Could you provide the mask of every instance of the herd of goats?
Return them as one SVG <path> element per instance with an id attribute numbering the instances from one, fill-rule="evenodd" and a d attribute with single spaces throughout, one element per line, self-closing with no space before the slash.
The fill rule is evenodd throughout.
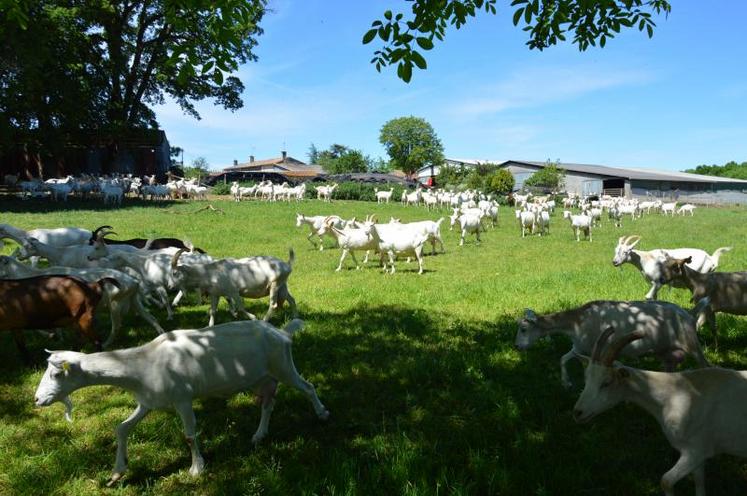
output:
<path id="1" fill-rule="evenodd" d="M 261 419 L 252 440 L 256 443 L 266 436 L 278 383 L 283 382 L 305 393 L 320 419 L 330 416 L 311 385 L 295 369 L 291 348 L 294 333 L 303 328 L 287 283 L 295 260 L 291 249 L 287 261 L 268 256 L 218 259 L 177 238 L 112 240 L 112 226 L 26 230 L 0 223 L 0 240 L 11 240 L 19 246 L 11 256 L 0 256 L 0 328 L 11 331 L 22 356 L 29 361 L 22 330 L 73 326 L 100 350 L 110 346 L 122 326 L 123 317 L 133 310 L 161 335 L 140 347 L 88 353 L 52 351 L 34 397 L 39 407 L 62 401 L 68 421 L 72 411 L 71 392 L 90 385 L 115 385 L 133 393 L 138 403 L 133 413 L 117 427 L 116 461 L 109 484 L 114 484 L 127 471 L 127 438 L 133 427 L 153 409 L 174 409 L 179 414 L 192 457 L 190 474 L 197 475 L 205 468 L 196 437 L 196 421 L 191 402 L 196 398 L 252 391 L 260 398 Z M 694 248 L 638 250 L 639 236 L 622 236 L 616 246 L 612 265 L 632 264 L 652 285 L 643 301 L 593 301 L 572 310 L 542 315 L 527 309 L 519 320 L 515 346 L 524 351 L 540 338 L 554 333 L 566 334 L 574 344 L 560 360 L 562 385 L 571 386 L 566 365 L 574 357 L 586 362 L 585 386 L 572 412 L 576 421 L 585 422 L 621 402 L 635 402 L 656 418 L 671 445 L 681 454 L 677 462 L 661 479 L 661 488 L 670 496 L 677 481 L 693 473 L 698 496 L 705 495 L 704 461 L 722 452 L 747 457 L 747 373 L 710 366 L 701 348 L 697 331 L 707 323 L 717 345 L 715 312 L 747 315 L 747 273 L 716 272 L 720 256 L 731 248 L 720 248 L 712 254 Z M 359 269 L 355 251 L 376 252 L 385 271 L 393 272 L 396 257 L 416 256 L 422 274 L 424 245 L 444 250 L 439 228 L 444 219 L 405 223 L 397 219 L 378 224 L 374 215 L 361 221 L 333 216 L 296 216 L 296 227 L 310 226 L 309 241 L 323 250 L 323 236 L 332 236 L 342 252 L 337 271 L 349 254 Z M 452 209 L 451 225 L 462 228 L 461 245 L 466 233 L 479 233 L 498 220 L 499 207 L 495 200 L 475 192 L 431 192 L 418 190 L 403 193 L 402 203 Z M 625 214 L 635 218 L 645 213 L 674 214 L 677 205 L 606 197 L 589 200 L 568 195 L 562 208 L 577 208 L 581 213 L 562 212 L 579 238 L 580 231 L 589 237 L 605 212 L 618 226 Z M 171 319 L 174 308 L 188 292 L 209 297 L 210 305 L 207 328 L 165 332 L 146 304 L 160 305 Z M 546 234 L 555 204 L 549 198 L 514 195 L 515 211 L 522 233 Z M 665 283 L 691 290 L 695 307 L 689 312 L 672 303 L 657 300 L 658 291 Z M 665 372 L 645 371 L 620 364 L 616 358 L 654 355 L 664 363 Z M 109 309 L 112 331 L 102 344 L 93 326 L 95 310 L 100 303 Z M 244 308 L 243 298 L 261 298 L 269 295 L 269 308 L 261 321 Z M 221 297 L 226 299 L 232 316 L 250 319 L 215 325 L 216 309 Z M 286 301 L 294 318 L 282 330 L 267 322 Z M 267 195 L 266 184 L 244 192 L 238 184 L 231 190 L 238 201 L 248 195 Z M 689 354 L 701 368 L 674 373 Z M 376 191 L 378 202 L 390 202 L 393 191 Z M 331 201 L 335 185 L 330 185 L 318 198 Z M 694 206 L 684 205 L 678 211 L 692 214 Z M 44 269 L 38 265 L 40 258 L 49 263 Z"/>

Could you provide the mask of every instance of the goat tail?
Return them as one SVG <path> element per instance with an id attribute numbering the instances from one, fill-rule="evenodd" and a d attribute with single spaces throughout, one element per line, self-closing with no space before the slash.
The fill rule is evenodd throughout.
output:
<path id="1" fill-rule="evenodd" d="M 295 261 L 295 254 L 293 249 L 291 248 L 289 248 L 289 254 L 288 265 L 292 268 Z"/>
<path id="2" fill-rule="evenodd" d="M 155 238 L 149 238 L 142 249 L 145 250 L 151 250 L 151 247 L 155 240 Z"/>
<path id="3" fill-rule="evenodd" d="M 723 247 L 715 250 L 711 257 L 713 259 L 714 267 L 714 271 L 718 266 L 719 260 L 721 255 L 724 253 L 732 250 L 732 247 Z"/>
<path id="4" fill-rule="evenodd" d="M 441 224 L 445 219 L 445 217 L 441 217 L 436 221 L 436 225 L 439 229 Z"/>
<path id="5" fill-rule="evenodd" d="M 302 330 L 304 326 L 304 321 L 297 318 L 290 321 L 283 329 L 286 334 L 291 338 L 298 332 Z"/>
<path id="6" fill-rule="evenodd" d="M 698 331 L 697 322 L 699 322 L 701 314 L 703 314 L 710 305 L 710 297 L 704 297 L 697 303 L 690 313 L 696 320 L 696 325 L 692 333 L 688 333 L 686 337 L 687 342 L 700 366 L 707 367 L 711 365 L 703 354 L 702 349 L 698 340 L 697 331 Z"/>

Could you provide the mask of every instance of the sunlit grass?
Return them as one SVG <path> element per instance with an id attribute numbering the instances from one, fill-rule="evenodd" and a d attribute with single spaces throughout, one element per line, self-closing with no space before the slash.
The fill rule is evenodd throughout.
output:
<path id="1" fill-rule="evenodd" d="M 541 313 L 572 307 L 594 299 L 640 299 L 649 288 L 631 265 L 616 270 L 610 263 L 618 236 L 640 233 L 642 248 L 693 246 L 712 251 L 721 246 L 736 246 L 720 260 L 722 271 L 747 268 L 747 254 L 741 245 L 746 210 L 740 208 L 698 209 L 694 218 L 652 216 L 617 229 L 606 223 L 594 233 L 594 243 L 576 243 L 569 226 L 556 213 L 551 235 L 522 239 L 511 211 L 502 207 L 500 226 L 485 233 L 479 247 L 471 239 L 460 249 L 457 233 L 444 228 L 447 253 L 425 258 L 426 275 L 418 276 L 417 265 L 398 261 L 396 275 L 383 275 L 376 265 L 335 273 L 339 250 L 315 251 L 306 240 L 307 228 L 295 229 L 295 213 L 393 216 L 409 221 L 448 215 L 414 208 L 354 202 L 279 204 L 215 201 L 224 212 L 195 212 L 203 203 L 134 204 L 120 210 L 76 208 L 58 211 L 39 203 L 0 202 L 0 222 L 26 227 L 113 225 L 121 238 L 161 235 L 187 238 L 216 257 L 267 254 L 287 259 L 289 246 L 297 253 L 289 287 L 308 326 L 295 340 L 294 355 L 299 371 L 314 384 L 332 415 L 328 422 L 318 421 L 305 397 L 287 388 L 281 388 L 267 439 L 256 449 L 249 442 L 260 415 L 251 395 L 195 402 L 200 440 L 207 463 L 206 473 L 196 480 L 186 473 L 191 461 L 175 414 L 155 412 L 140 424 L 130 437 L 130 473 L 111 494 L 562 494 L 637 495 L 659 494 L 659 478 L 677 459 L 652 418 L 638 408 L 620 406 L 585 426 L 576 425 L 569 414 L 579 390 L 565 391 L 559 384 L 559 358 L 570 346 L 562 336 L 545 341 L 523 354 L 513 350 L 515 320 L 527 306 Z M 62 405 L 36 410 L 31 400 L 44 363 L 44 348 L 69 347 L 70 339 L 58 344 L 27 333 L 36 368 L 23 368 L 10 335 L 2 333 L 0 345 L 0 494 L 99 494 L 116 456 L 114 429 L 135 407 L 131 396 L 108 386 L 76 391 L 73 424 L 64 422 Z M 713 351 L 708 334 L 701 336 L 709 359 L 722 366 L 747 368 L 744 319 L 721 315 L 721 349 Z M 743 462 L 722 456 L 707 465 L 709 494 L 745 494 L 747 486 Z M 191 298 L 170 323 L 161 310 L 153 310 L 166 329 L 203 327 L 208 321 L 207 306 Z M 153 338 L 154 330 L 131 316 L 115 347 L 133 346 Z M 659 296 L 687 307 L 689 295 L 681 290 L 663 290 Z M 268 302 L 246 300 L 250 312 L 262 315 Z M 581 382 L 581 365 L 571 363 L 572 379 Z M 693 494 L 691 482 L 678 485 L 678 494 Z M 217 322 L 229 321 L 230 315 L 222 303 Z M 281 325 L 289 314 L 281 311 L 272 321 Z M 656 360 L 644 360 L 642 366 L 658 367 Z M 98 325 L 107 330 L 106 315 Z"/>

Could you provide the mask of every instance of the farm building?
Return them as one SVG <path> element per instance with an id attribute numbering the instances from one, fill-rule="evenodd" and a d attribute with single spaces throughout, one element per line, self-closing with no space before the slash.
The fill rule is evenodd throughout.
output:
<path id="1" fill-rule="evenodd" d="M 663 171 L 635 168 L 624 168 L 585 164 L 559 163 L 558 166 L 566 171 L 565 188 L 567 192 L 582 195 L 599 194 L 603 193 L 631 198 L 655 197 L 696 203 L 747 204 L 747 181 L 737 179 L 669 171 Z M 544 162 L 512 160 L 502 161 L 447 159 L 446 163 L 453 167 L 474 167 L 479 164 L 493 163 L 510 171 L 516 180 L 515 189 L 520 190 L 527 179 L 533 174 L 548 164 Z M 419 181 L 424 182 L 430 175 L 430 166 L 418 172 Z"/>
<path id="2" fill-rule="evenodd" d="M 259 160 L 255 160 L 254 156 L 249 156 L 249 162 L 239 163 L 237 159 L 233 161 L 233 166 L 227 167 L 221 171 L 213 173 L 207 180 L 208 184 L 225 181 L 244 180 L 260 181 L 266 179 L 275 182 L 301 182 L 320 178 L 323 172 L 320 166 L 312 164 L 308 164 L 287 155 L 287 151 L 282 151 L 280 157 Z"/>
<path id="3" fill-rule="evenodd" d="M 42 155 L 35 148 L 34 143 L 27 142 L 28 136 L 20 137 L 0 152 L 0 174 L 18 174 L 23 180 L 34 177 L 45 179 L 86 173 L 95 175 L 116 173 L 131 174 L 138 176 L 155 174 L 163 181 L 171 163 L 169 142 L 164 131 L 155 129 L 132 129 L 115 135 L 96 131 L 82 132 L 75 136 L 69 136 L 54 157 Z"/>

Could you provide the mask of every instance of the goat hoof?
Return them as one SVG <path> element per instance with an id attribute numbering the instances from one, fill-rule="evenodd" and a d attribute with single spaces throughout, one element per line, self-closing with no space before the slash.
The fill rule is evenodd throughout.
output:
<path id="1" fill-rule="evenodd" d="M 190 467 L 189 474 L 194 477 L 200 475 L 204 469 L 205 465 L 204 460 L 200 459 Z"/>
<path id="2" fill-rule="evenodd" d="M 106 484 L 106 487 L 112 487 L 119 481 L 120 481 L 123 476 L 123 473 L 118 472 L 114 472 Z"/>

